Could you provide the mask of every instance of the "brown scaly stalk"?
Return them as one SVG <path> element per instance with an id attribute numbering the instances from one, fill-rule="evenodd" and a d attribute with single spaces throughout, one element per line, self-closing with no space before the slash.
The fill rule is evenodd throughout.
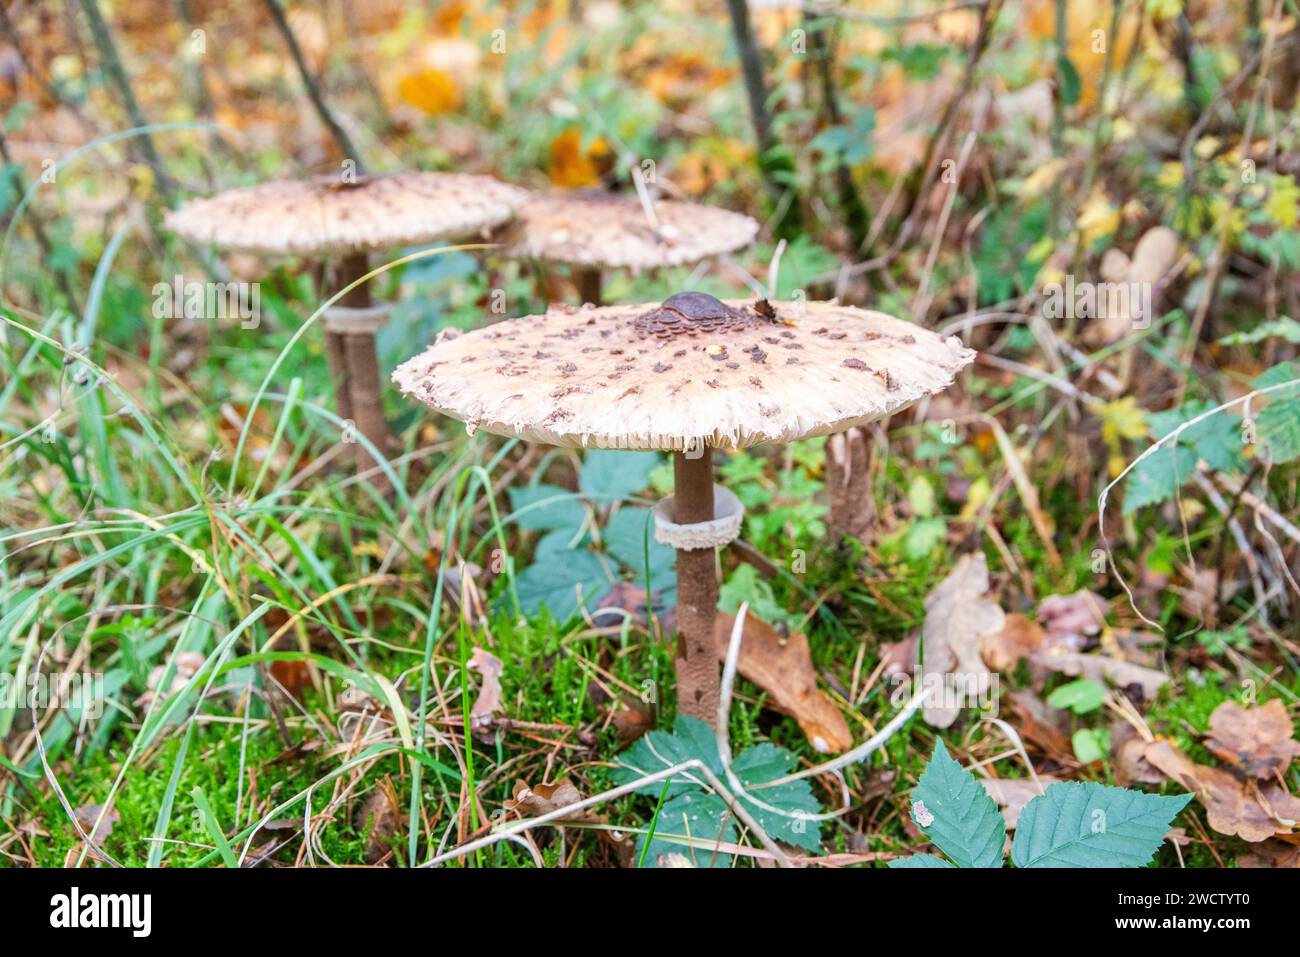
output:
<path id="1" fill-rule="evenodd" d="M 720 671 L 715 644 L 714 625 L 719 594 L 715 566 L 715 548 L 692 550 L 679 549 L 676 553 L 678 587 L 677 622 L 679 633 L 675 664 L 679 712 L 716 725 L 720 684 Z M 701 454 L 677 452 L 673 454 L 674 476 L 673 521 L 679 525 L 711 521 L 714 517 L 712 449 L 704 448 Z"/>

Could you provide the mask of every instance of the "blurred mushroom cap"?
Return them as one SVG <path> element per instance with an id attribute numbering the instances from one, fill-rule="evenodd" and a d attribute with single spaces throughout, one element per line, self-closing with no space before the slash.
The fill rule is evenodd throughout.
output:
<path id="1" fill-rule="evenodd" d="M 689 264 L 748 246 L 758 233 L 758 223 L 748 216 L 713 207 L 662 199 L 650 203 L 653 220 L 640 199 L 596 190 L 577 190 L 533 197 L 519 209 L 506 253 L 508 257 L 592 268 L 626 268 L 636 271 Z"/>
<path id="2" fill-rule="evenodd" d="M 349 182 L 335 176 L 273 181 L 250 187 L 229 190 L 210 198 L 192 200 L 167 214 L 167 227 L 188 240 L 230 251 L 268 255 L 348 254 L 471 237 L 507 221 L 528 196 L 527 192 L 485 176 L 431 172 L 406 172 L 382 175 L 361 175 Z"/>
<path id="3" fill-rule="evenodd" d="M 657 304 L 584 308 L 554 307 L 544 315 L 509 320 L 467 333 L 446 329 L 429 349 L 401 365 L 392 377 L 403 392 L 475 429 L 559 446 L 680 451 L 703 445 L 731 449 L 833 433 L 888 416 L 946 388 L 976 354 L 954 337 L 946 338 L 884 314 L 828 303 L 720 301 L 702 293 L 683 293 Z"/>

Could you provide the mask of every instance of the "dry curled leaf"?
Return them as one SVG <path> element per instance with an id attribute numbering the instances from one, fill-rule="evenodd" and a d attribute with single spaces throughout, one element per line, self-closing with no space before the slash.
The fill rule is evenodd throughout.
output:
<path id="1" fill-rule="evenodd" d="M 1068 720 L 1064 712 L 1050 707 L 1030 690 L 1025 689 L 1011 692 L 1009 696 L 1017 717 L 1017 729 L 1026 740 L 1041 749 L 1043 753 L 1059 764 L 1070 764 L 1073 760 L 1073 751 L 1068 733 Z"/>
<path id="2" fill-rule="evenodd" d="M 1209 720 L 1210 732 L 1206 745 L 1216 756 L 1254 778 L 1273 779 L 1287 770 L 1293 758 L 1300 754 L 1300 741 L 1293 740 L 1294 726 L 1281 701 L 1274 699 L 1262 705 L 1246 708 L 1233 701 L 1226 701 L 1216 708 Z"/>
<path id="3" fill-rule="evenodd" d="M 550 145 L 550 159 L 548 174 L 552 183 L 559 187 L 572 189 L 600 186 L 603 176 L 613 165 L 614 155 L 607 142 L 601 137 L 594 138 L 583 150 L 583 134 L 578 128 L 572 127 L 559 134 Z"/>
<path id="4" fill-rule="evenodd" d="M 925 598 L 926 615 L 922 632 L 922 678 L 927 695 L 923 713 L 925 721 L 933 727 L 949 727 L 964 705 L 972 703 L 971 697 L 984 698 L 991 683 L 991 675 L 979 651 L 982 637 L 1002 631 L 1006 617 L 997 603 L 987 597 L 990 585 L 987 563 L 983 553 L 972 553 L 962 557 L 953 571 Z"/>
<path id="5" fill-rule="evenodd" d="M 1280 840 L 1271 839 L 1256 846 L 1250 854 L 1239 856 L 1236 860 L 1236 867 L 1241 868 L 1300 868 L 1300 847 Z"/>
<path id="6" fill-rule="evenodd" d="M 1028 802 L 1042 793 L 1048 786 L 1062 779 L 1049 775 L 1039 775 L 1037 783 L 1032 779 L 1004 779 L 1000 778 L 978 779 L 985 790 L 998 806 L 1003 815 L 1008 830 L 1014 830 L 1021 812 Z"/>
<path id="7" fill-rule="evenodd" d="M 355 827 L 366 835 L 364 856 L 367 863 L 376 864 L 392 853 L 391 839 L 399 832 L 403 819 L 396 790 L 390 778 L 386 776 L 356 811 Z"/>
<path id="8" fill-rule="evenodd" d="M 750 613 L 746 617 L 737 670 L 741 675 L 767 692 L 773 708 L 794 717 L 818 753 L 840 753 L 853 744 L 852 734 L 843 716 L 833 702 L 819 689 L 806 636 L 799 632 L 783 637 L 767 623 Z M 725 657 L 734 621 L 734 616 L 719 612 L 715 625 L 715 636 L 720 659 Z"/>
<path id="9" fill-rule="evenodd" d="M 1076 651 L 1084 647 L 1089 639 L 1097 635 L 1105 625 L 1106 600 L 1086 590 L 1080 590 L 1070 595 L 1051 595 L 1041 601 L 1037 610 L 1037 618 L 1046 631 L 1046 644 L 1049 648 Z"/>
<path id="10" fill-rule="evenodd" d="M 172 662 L 159 665 L 152 669 L 146 679 L 147 691 L 136 700 L 137 705 L 147 707 L 159 694 L 166 695 L 176 692 L 183 688 L 202 666 L 206 659 L 202 653 L 194 651 L 183 651 L 175 654 Z M 173 668 L 171 680 L 166 688 L 160 687 L 167 672 L 169 665 Z"/>
<path id="11" fill-rule="evenodd" d="M 621 743 L 627 744 L 640 738 L 654 727 L 654 712 L 650 707 L 636 704 L 615 711 L 611 718 Z"/>
<path id="12" fill-rule="evenodd" d="M 1196 763 L 1169 741 L 1159 740 L 1149 745 L 1145 752 L 1145 759 L 1173 780 L 1195 794 L 1198 800 L 1206 807 L 1209 826 L 1220 834 L 1236 835 L 1249 842 L 1257 843 L 1276 835 L 1292 834 L 1300 817 L 1300 802 L 1275 783 L 1261 789 L 1256 782 L 1243 780 L 1227 770 Z"/>
<path id="13" fill-rule="evenodd" d="M 984 661 L 994 670 L 1005 672 L 1013 670 L 1022 658 L 1027 657 L 1039 648 L 1043 642 L 1046 632 L 1039 624 L 1023 614 L 1007 614 L 1001 631 L 980 637 L 980 650 Z"/>
<path id="14" fill-rule="evenodd" d="M 1061 651 L 1038 651 L 1031 656 L 1031 661 L 1039 666 L 1074 677 L 1084 677 L 1103 684 L 1107 681 L 1120 688 L 1127 688 L 1131 685 L 1139 685 L 1144 700 L 1151 700 L 1155 698 L 1159 690 L 1170 678 L 1163 672 L 1119 659 L 1103 655 Z"/>
<path id="15" fill-rule="evenodd" d="M 487 726 L 501 709 L 501 693 L 500 676 L 504 666 L 501 660 L 485 649 L 477 647 L 467 665 L 470 670 L 478 672 L 482 679 L 478 695 L 471 709 L 471 725 L 475 728 Z"/>
<path id="16" fill-rule="evenodd" d="M 81 827 L 89 836 L 92 843 L 98 845 L 103 843 L 111 834 L 115 825 L 120 819 L 119 813 L 114 809 L 104 810 L 103 804 L 92 804 L 79 807 L 74 810 L 74 814 Z"/>
<path id="17" fill-rule="evenodd" d="M 1117 784 L 1123 787 L 1129 787 L 1136 783 L 1156 784 L 1165 780 L 1167 777 L 1146 760 L 1145 753 L 1150 741 L 1140 736 L 1132 724 L 1124 720 L 1116 720 L 1111 727 L 1112 750 L 1115 757 L 1113 765 Z"/>
<path id="18" fill-rule="evenodd" d="M 880 663 L 883 669 L 883 675 L 888 678 L 899 674 L 910 675 L 916 670 L 918 635 L 914 634 L 898 642 L 880 642 Z"/>
<path id="19" fill-rule="evenodd" d="M 516 814 L 522 818 L 530 818 L 545 815 L 577 803 L 583 799 L 581 792 L 569 781 L 565 779 L 552 784 L 540 784 L 531 789 L 525 781 L 518 781 L 513 790 L 513 797 L 504 803 L 505 810 Z M 564 819 L 586 818 L 582 812 L 578 812 L 574 815 L 566 815 Z"/>
<path id="20" fill-rule="evenodd" d="M 629 618 L 638 624 L 649 627 L 651 612 L 657 620 L 661 634 L 672 634 L 676 629 L 676 607 L 664 602 L 662 590 L 655 590 L 647 602 L 645 589 L 629 581 L 619 581 L 598 601 L 598 606 L 591 614 L 592 623 L 597 627 L 620 627 Z"/>

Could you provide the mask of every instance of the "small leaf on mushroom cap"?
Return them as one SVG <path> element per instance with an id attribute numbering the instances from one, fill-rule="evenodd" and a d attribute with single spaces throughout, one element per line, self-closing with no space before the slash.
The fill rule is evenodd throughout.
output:
<path id="1" fill-rule="evenodd" d="M 534 197 L 519 209 L 507 253 L 509 257 L 584 267 L 646 269 L 689 264 L 748 246 L 758 233 L 758 222 L 747 216 L 722 209 L 684 202 L 660 200 L 652 204 L 657 223 L 652 223 L 639 199 L 596 190 L 578 190 Z"/>
<path id="2" fill-rule="evenodd" d="M 334 176 L 266 182 L 255 186 L 230 190 L 209 198 L 192 200 L 167 214 L 167 227 L 190 241 L 227 250 L 266 255 L 305 255 L 364 252 L 474 236 L 507 221 L 528 196 L 526 191 L 485 176 L 430 172 L 408 172 L 382 175 L 365 175 L 348 182 Z"/>
<path id="3" fill-rule="evenodd" d="M 508 320 L 440 342 L 398 368 L 393 378 L 403 391 L 443 413 L 493 433 L 556 445 L 623 449 L 684 450 L 701 441 L 710 447 L 735 448 L 828 434 L 883 418 L 946 388 L 976 354 L 959 342 L 881 313 L 827 303 L 772 303 L 775 319 L 760 313 L 747 301 L 721 302 L 700 293 L 690 298 L 672 297 L 664 303 L 586 309 L 556 308 L 544 315 Z"/>

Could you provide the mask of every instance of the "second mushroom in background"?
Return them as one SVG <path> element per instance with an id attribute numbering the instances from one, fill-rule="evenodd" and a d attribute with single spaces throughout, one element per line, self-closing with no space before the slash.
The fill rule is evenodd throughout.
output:
<path id="1" fill-rule="evenodd" d="M 713 627 L 718 597 L 716 550 L 738 537 L 744 508 L 730 491 L 713 483 L 712 453 L 831 434 L 888 416 L 948 387 L 975 354 L 960 343 L 883 314 L 830 303 L 723 301 L 699 292 L 684 292 L 660 303 L 585 309 L 555 308 L 543 315 L 510 320 L 468 333 L 444 332 L 432 347 L 399 367 L 393 378 L 403 392 L 476 429 L 556 446 L 667 451 L 674 457 L 675 494 L 655 508 L 656 539 L 677 549 L 678 636 L 676 667 L 678 711 L 717 724 L 720 674 Z"/>
<path id="2" fill-rule="evenodd" d="M 189 201 L 167 216 L 168 227 L 190 241 L 227 251 L 270 256 L 300 256 L 327 261 L 332 287 L 341 290 L 370 273 L 369 255 L 373 252 L 478 236 L 510 219 L 528 195 L 525 191 L 485 176 L 431 172 L 407 172 L 382 175 L 323 176 L 302 180 L 273 181 Z M 390 434 L 382 404 L 382 382 L 375 342 L 376 332 L 387 320 L 392 304 L 373 302 L 367 283 L 360 283 L 323 315 L 327 352 L 336 394 L 336 412 L 345 423 L 351 423 L 382 455 L 390 452 Z M 360 464 L 374 465 L 371 455 L 362 454 Z"/>

